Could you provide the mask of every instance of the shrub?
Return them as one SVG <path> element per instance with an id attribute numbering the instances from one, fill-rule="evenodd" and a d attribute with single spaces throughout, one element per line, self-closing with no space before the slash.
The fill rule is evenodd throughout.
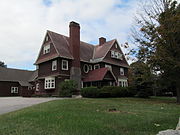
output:
<path id="1" fill-rule="evenodd" d="M 81 89 L 81 94 L 83 97 L 87 97 L 94 98 L 99 97 L 99 89 L 96 87 L 86 87 Z"/>
<path id="2" fill-rule="evenodd" d="M 60 87 L 60 89 L 59 96 L 62 97 L 71 97 L 74 91 L 77 90 L 77 86 L 78 86 L 76 82 L 72 80 L 67 80 L 69 81 L 65 81 L 61 83 L 59 87 Z"/>

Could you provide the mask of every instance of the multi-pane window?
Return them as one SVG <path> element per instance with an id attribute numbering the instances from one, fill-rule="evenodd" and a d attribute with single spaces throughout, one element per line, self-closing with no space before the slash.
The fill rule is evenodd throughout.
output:
<path id="1" fill-rule="evenodd" d="M 97 63 L 95 66 L 94 64 L 94 69 L 99 69 L 100 67 L 99 63 L 98 65 Z"/>
<path id="2" fill-rule="evenodd" d="M 50 44 L 46 45 L 45 45 L 43 49 L 43 54 L 46 54 L 50 52 Z"/>
<path id="3" fill-rule="evenodd" d="M 68 70 L 68 61 L 66 60 L 62 60 L 62 70 Z"/>
<path id="4" fill-rule="evenodd" d="M 45 89 L 50 89 L 55 88 L 55 78 L 53 77 L 47 77 L 49 78 L 45 78 Z"/>
<path id="5" fill-rule="evenodd" d="M 122 60 L 122 54 L 120 52 L 114 51 L 112 49 L 111 54 L 112 59 L 113 58 Z"/>
<path id="6" fill-rule="evenodd" d="M 128 83 L 127 80 L 119 80 L 118 82 L 118 86 L 124 87 L 128 87 Z"/>
<path id="7" fill-rule="evenodd" d="M 124 75 L 124 68 L 120 68 L 120 75 Z"/>
<path id="8" fill-rule="evenodd" d="M 107 64 L 105 64 L 105 67 L 107 67 L 111 70 L 112 70 L 112 66 Z"/>
<path id="9" fill-rule="evenodd" d="M 57 60 L 53 60 L 55 61 L 52 61 L 52 71 L 57 70 Z"/>
<path id="10" fill-rule="evenodd" d="M 18 87 L 11 87 L 11 93 L 18 93 Z"/>

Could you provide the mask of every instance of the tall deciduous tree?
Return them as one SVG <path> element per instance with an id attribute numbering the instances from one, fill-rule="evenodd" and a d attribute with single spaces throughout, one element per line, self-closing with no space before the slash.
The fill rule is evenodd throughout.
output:
<path id="1" fill-rule="evenodd" d="M 143 14 L 141 14 L 136 18 L 137 24 L 134 28 L 133 31 L 133 36 L 132 34 L 133 39 L 138 46 L 138 50 L 136 53 L 138 60 L 146 63 L 151 66 L 152 69 L 157 71 L 163 76 L 167 77 L 169 81 L 175 84 L 177 93 L 177 102 L 180 103 L 180 76 L 179 78 L 180 72 L 180 6 L 176 0 L 151 0 L 151 6 L 144 6 L 143 9 Z"/>

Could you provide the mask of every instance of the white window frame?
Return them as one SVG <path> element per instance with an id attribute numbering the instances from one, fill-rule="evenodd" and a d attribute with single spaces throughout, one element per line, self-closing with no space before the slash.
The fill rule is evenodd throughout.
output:
<path id="1" fill-rule="evenodd" d="M 36 91 L 39 91 L 39 83 L 36 83 Z"/>
<path id="2" fill-rule="evenodd" d="M 115 44 L 115 48 L 117 48 L 117 44 Z"/>
<path id="3" fill-rule="evenodd" d="M 44 54 L 50 53 L 50 44 L 46 45 L 43 47 L 43 54 Z"/>
<path id="4" fill-rule="evenodd" d="M 92 65 L 89 65 L 89 70 L 92 70 Z"/>
<path id="5" fill-rule="evenodd" d="M 54 89 L 55 87 L 55 77 L 47 77 L 45 78 L 44 87 L 46 89 Z"/>
<path id="6" fill-rule="evenodd" d="M 100 65 L 99 64 L 95 64 L 94 66 L 94 70 L 97 69 L 101 68 L 100 67 Z"/>
<path id="7" fill-rule="evenodd" d="M 68 60 L 62 60 L 61 66 L 62 70 L 68 70 Z M 65 69 L 64 67 L 64 63 L 66 67 Z"/>
<path id="8" fill-rule="evenodd" d="M 120 68 L 120 75 L 124 75 L 124 68 Z"/>
<path id="9" fill-rule="evenodd" d="M 118 82 L 118 86 L 124 87 L 128 87 L 128 81 L 125 79 L 119 79 Z"/>
<path id="10" fill-rule="evenodd" d="M 105 64 L 105 67 L 110 68 L 108 69 L 112 70 L 112 66 L 108 64 Z"/>
<path id="11" fill-rule="evenodd" d="M 11 87 L 11 93 L 18 93 L 18 87 Z"/>
<path id="12" fill-rule="evenodd" d="M 118 53 L 118 59 L 122 60 L 122 54 L 120 53 Z"/>
<path id="13" fill-rule="evenodd" d="M 84 72 L 87 73 L 89 72 L 89 66 L 86 64 L 84 64 L 83 69 Z M 84 69 L 87 68 L 87 71 Z"/>
<path id="14" fill-rule="evenodd" d="M 45 39 L 46 42 L 49 41 L 49 37 L 47 35 Z"/>
<path id="15" fill-rule="evenodd" d="M 111 50 L 111 57 L 114 58 L 115 56 L 115 51 Z"/>
<path id="16" fill-rule="evenodd" d="M 58 70 L 57 69 L 57 60 L 53 60 L 55 61 L 52 61 L 52 71 Z"/>

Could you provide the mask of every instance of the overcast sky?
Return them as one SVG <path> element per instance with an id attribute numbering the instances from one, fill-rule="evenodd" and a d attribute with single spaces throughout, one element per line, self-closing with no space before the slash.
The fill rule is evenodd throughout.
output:
<path id="1" fill-rule="evenodd" d="M 120 45 L 128 40 L 131 26 L 134 20 L 133 18 L 137 10 L 137 0 L 0 0 L 0 61 L 4 61 L 8 66 L 8 67 L 32 70 L 35 69 L 33 64 L 36 59 L 44 37 L 47 29 L 64 35 L 68 35 L 69 31 L 69 21 L 75 21 L 79 23 L 81 27 L 81 40 L 89 43 L 98 44 L 98 38 L 102 36 L 106 37 L 108 41 L 109 40 L 116 38 Z"/>

